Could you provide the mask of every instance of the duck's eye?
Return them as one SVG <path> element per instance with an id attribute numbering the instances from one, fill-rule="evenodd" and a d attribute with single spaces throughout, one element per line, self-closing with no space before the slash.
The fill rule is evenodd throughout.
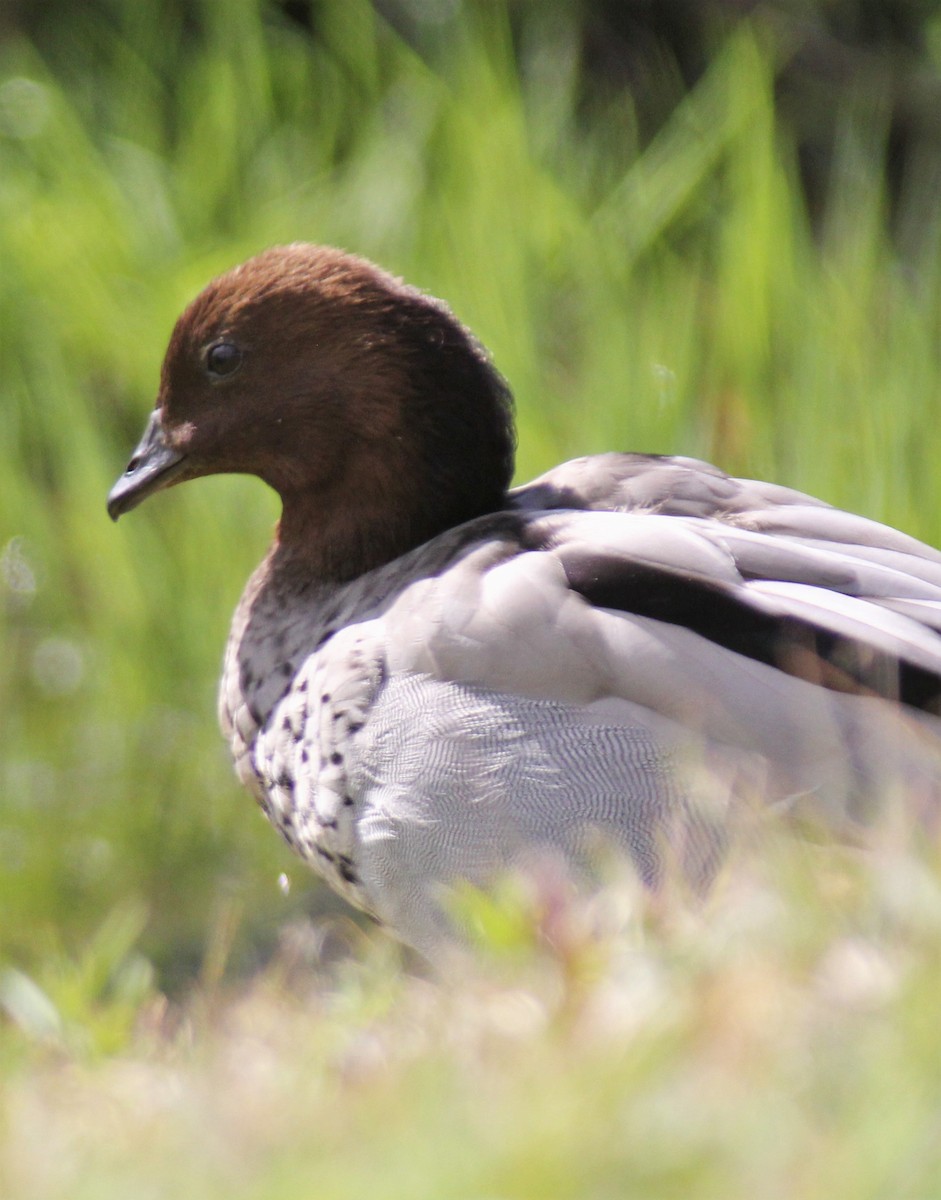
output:
<path id="1" fill-rule="evenodd" d="M 230 342 L 223 341 L 210 346 L 206 355 L 206 366 L 210 375 L 214 377 L 224 377 L 232 374 L 239 367 L 242 357 L 242 352 L 236 345 Z"/>

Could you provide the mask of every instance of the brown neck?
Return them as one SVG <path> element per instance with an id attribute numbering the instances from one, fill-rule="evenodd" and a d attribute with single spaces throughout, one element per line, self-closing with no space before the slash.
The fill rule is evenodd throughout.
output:
<path id="1" fill-rule="evenodd" d="M 327 491 L 282 491 L 282 513 L 270 559 L 271 569 L 277 574 L 295 576 L 300 584 L 312 581 L 341 583 L 352 580 L 405 554 L 448 529 L 503 507 L 504 491 L 478 497 L 475 503 L 456 503 L 445 487 L 439 492 L 427 478 L 417 490 L 408 471 L 390 469 L 384 473 L 376 469 L 368 486 L 354 487 L 347 482 Z"/>
<path id="2" fill-rule="evenodd" d="M 397 558 L 448 529 L 503 507 L 511 474 L 514 440 L 509 392 L 478 350 L 471 354 L 465 346 L 465 354 L 443 359 L 453 374 L 424 381 L 410 390 L 391 418 L 370 424 L 363 416 L 343 444 L 335 444 L 330 460 L 287 451 L 272 457 L 262 475 L 279 493 L 284 507 L 271 562 L 274 571 L 295 572 L 305 581 L 346 582 Z M 349 401 L 350 409 L 372 415 L 376 405 Z M 317 433 L 297 439 L 301 447 L 318 445 Z"/>
<path id="3" fill-rule="evenodd" d="M 283 507 L 272 558 L 272 565 L 275 570 L 301 574 L 304 579 L 328 582 L 346 582 L 388 562 L 406 552 L 423 539 L 412 536 L 410 523 L 385 510 L 351 499 L 348 492 L 341 503 L 331 503 L 330 498 L 307 494 L 283 497 Z"/>

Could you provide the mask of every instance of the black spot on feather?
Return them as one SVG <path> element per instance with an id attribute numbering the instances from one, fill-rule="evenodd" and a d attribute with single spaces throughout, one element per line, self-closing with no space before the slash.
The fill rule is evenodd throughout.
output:
<path id="1" fill-rule="evenodd" d="M 339 855 L 336 860 L 338 869 L 341 876 L 347 883 L 356 884 L 359 882 L 358 876 L 349 857 L 345 855 Z"/>

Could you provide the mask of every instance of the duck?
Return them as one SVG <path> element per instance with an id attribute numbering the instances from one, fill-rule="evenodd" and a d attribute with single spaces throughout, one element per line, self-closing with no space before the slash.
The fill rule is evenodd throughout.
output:
<path id="1" fill-rule="evenodd" d="M 511 868 L 552 854 L 577 878 L 587 877 L 599 846 L 612 847 L 650 889 L 676 867 L 698 887 L 708 887 L 722 862 L 733 812 L 757 804 L 770 812 L 808 810 L 835 827 L 858 828 L 902 790 L 927 809 L 941 789 L 941 552 L 902 532 L 777 484 L 735 478 L 693 457 L 614 452 L 572 460 L 513 488 L 515 437 L 511 391 L 481 344 L 442 302 L 358 256 L 330 247 L 298 243 L 268 249 L 212 280 L 178 317 L 163 361 L 155 409 L 106 506 L 114 521 L 159 490 L 217 472 L 254 474 L 280 495 L 281 513 L 270 549 L 248 583 L 231 622 L 219 693 L 219 719 L 239 777 L 288 844 L 344 897 L 428 957 L 456 934 L 449 896 L 460 883 L 483 888 Z"/>

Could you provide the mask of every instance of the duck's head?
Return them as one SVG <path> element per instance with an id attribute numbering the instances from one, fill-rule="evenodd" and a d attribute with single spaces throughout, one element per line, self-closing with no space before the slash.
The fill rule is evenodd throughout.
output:
<path id="1" fill-rule="evenodd" d="M 306 559 L 313 570 L 327 577 L 348 578 L 399 555 L 447 528 L 500 507 L 512 474 L 513 436 L 509 390 L 480 345 L 442 303 L 411 288 L 366 261 L 327 247 L 298 244 L 270 249 L 214 280 L 184 311 L 174 329 L 163 364 L 158 399 L 142 439 L 108 499 L 108 512 L 115 519 L 158 490 L 188 479 L 221 472 L 255 473 L 279 493 L 284 505 L 279 537 L 283 555 Z"/>

